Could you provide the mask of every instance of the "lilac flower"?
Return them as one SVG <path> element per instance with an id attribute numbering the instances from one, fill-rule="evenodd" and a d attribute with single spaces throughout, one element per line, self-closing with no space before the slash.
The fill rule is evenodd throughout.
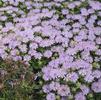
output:
<path id="1" fill-rule="evenodd" d="M 14 49 L 9 53 L 13 56 L 19 55 L 19 51 L 15 49 Z"/>
<path id="2" fill-rule="evenodd" d="M 42 54 L 41 53 L 37 53 L 37 51 L 34 55 L 35 59 L 41 59 L 42 58 Z"/>
<path id="3" fill-rule="evenodd" d="M 21 56 L 14 56 L 13 59 L 14 61 L 18 61 L 22 60 Z"/>
<path id="4" fill-rule="evenodd" d="M 78 42 L 82 41 L 83 37 L 81 36 L 77 36 L 73 39 L 76 39 L 74 40 Z"/>
<path id="5" fill-rule="evenodd" d="M 98 82 L 101 82 L 101 78 L 99 78 Z"/>
<path id="6" fill-rule="evenodd" d="M 90 6 L 95 10 L 100 10 L 101 8 L 101 3 L 100 3 L 97 1 L 89 1 Z"/>
<path id="7" fill-rule="evenodd" d="M 43 79 L 47 81 L 48 80 L 50 79 L 49 73 L 50 71 L 50 67 L 46 68 L 48 67 L 44 67 L 42 70 L 43 74 L 44 72 Z"/>
<path id="8" fill-rule="evenodd" d="M 52 52 L 48 50 L 46 52 L 45 50 L 44 56 L 48 58 L 52 56 Z"/>
<path id="9" fill-rule="evenodd" d="M 101 38 L 99 37 L 100 38 L 96 38 L 96 42 L 97 44 L 101 44 Z"/>
<path id="10" fill-rule="evenodd" d="M 30 55 L 25 55 L 24 57 L 24 61 L 30 61 L 31 59 Z"/>
<path id="11" fill-rule="evenodd" d="M 92 73 L 93 77 L 96 78 L 100 78 L 101 76 L 101 71 L 99 70 L 94 70 Z"/>
<path id="12" fill-rule="evenodd" d="M 76 82 L 78 79 L 78 74 L 74 72 L 72 73 L 71 73 L 68 75 L 67 76 L 69 79 L 71 81 L 75 83 L 76 83 Z"/>
<path id="13" fill-rule="evenodd" d="M 94 41 L 96 37 L 95 36 L 94 34 L 90 33 L 89 32 L 88 38 L 89 40 Z"/>
<path id="14" fill-rule="evenodd" d="M 75 96 L 75 100 L 86 100 L 86 97 L 81 93 L 77 93 Z"/>
<path id="15" fill-rule="evenodd" d="M 87 69 L 83 69 L 79 70 L 79 74 L 83 76 L 87 75 L 87 73 L 91 73 L 91 69 L 89 68 Z"/>
<path id="16" fill-rule="evenodd" d="M 87 74 L 84 79 L 85 81 L 89 83 L 93 81 L 94 80 L 94 76 L 90 75 L 92 74 Z"/>
<path id="17" fill-rule="evenodd" d="M 67 14 L 70 12 L 66 9 L 63 9 L 62 12 L 62 14 L 66 15 Z"/>
<path id="18" fill-rule="evenodd" d="M 70 94 L 70 90 L 68 86 L 66 85 L 61 85 L 59 89 L 58 90 L 58 94 L 62 96 L 68 96 Z"/>
<path id="19" fill-rule="evenodd" d="M 27 48 L 26 45 L 20 45 L 19 47 L 20 51 L 26 53 L 27 52 Z"/>
<path id="20" fill-rule="evenodd" d="M 101 25 L 101 21 L 98 21 L 97 23 L 100 27 Z"/>
<path id="21" fill-rule="evenodd" d="M 78 29 L 80 28 L 73 28 L 73 30 L 72 30 L 74 34 L 78 34 L 80 30 Z"/>
<path id="22" fill-rule="evenodd" d="M 91 14 L 95 12 L 94 9 L 90 8 L 89 10 L 88 8 L 88 13 Z"/>
<path id="23" fill-rule="evenodd" d="M 76 53 L 76 49 L 72 48 L 68 48 L 66 52 L 66 54 L 71 55 L 77 54 Z"/>
<path id="24" fill-rule="evenodd" d="M 54 90 L 55 91 L 59 89 L 60 88 L 60 84 L 57 82 L 51 82 L 49 86 L 50 88 L 50 90 Z"/>
<path id="25" fill-rule="evenodd" d="M 92 90 L 97 93 L 101 92 L 101 82 L 100 81 L 98 82 L 94 82 L 92 85 Z"/>
<path id="26" fill-rule="evenodd" d="M 75 4 L 74 3 L 70 3 L 69 5 L 68 3 L 68 8 L 72 9 L 75 8 Z"/>
<path id="27" fill-rule="evenodd" d="M 38 44 L 36 43 L 31 43 L 30 45 L 30 49 L 37 49 L 38 48 Z"/>
<path id="28" fill-rule="evenodd" d="M 83 85 L 81 85 L 80 88 L 81 89 L 83 94 L 86 95 L 88 94 L 90 90 L 89 89 L 87 86 Z"/>
<path id="29" fill-rule="evenodd" d="M 75 1 L 74 3 L 76 6 L 80 6 L 81 4 L 81 2 L 79 1 Z"/>
<path id="30" fill-rule="evenodd" d="M 45 93 L 49 93 L 50 92 L 50 88 L 49 85 L 44 85 L 43 88 L 42 88 Z"/>
<path id="31" fill-rule="evenodd" d="M 46 100 L 56 100 L 55 95 L 56 94 L 50 93 L 48 94 L 47 95 Z"/>
<path id="32" fill-rule="evenodd" d="M 99 55 L 101 55 L 101 50 L 97 49 L 99 50 L 96 50 L 96 54 Z"/>

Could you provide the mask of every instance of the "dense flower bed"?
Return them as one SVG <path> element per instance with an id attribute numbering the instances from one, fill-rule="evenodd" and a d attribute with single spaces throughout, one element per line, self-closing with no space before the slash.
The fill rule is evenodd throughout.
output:
<path id="1" fill-rule="evenodd" d="M 0 100 L 81 100 L 101 100 L 101 0 L 0 0 L 0 60 Z"/>

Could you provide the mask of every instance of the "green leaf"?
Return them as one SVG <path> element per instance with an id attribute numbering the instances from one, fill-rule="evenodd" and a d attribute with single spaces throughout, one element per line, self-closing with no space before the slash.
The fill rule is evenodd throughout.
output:
<path id="1" fill-rule="evenodd" d="M 2 2 L 4 1 L 0 0 L 0 7 L 2 7 L 4 3 Z"/>

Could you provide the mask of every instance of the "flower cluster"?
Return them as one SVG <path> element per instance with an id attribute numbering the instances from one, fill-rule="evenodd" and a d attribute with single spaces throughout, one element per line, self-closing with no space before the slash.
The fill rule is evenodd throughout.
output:
<path id="1" fill-rule="evenodd" d="M 77 0 L 79 1 L 73 0 L 33 0 L 2 0 L 2 3 L 0 0 L 0 57 L 3 59 L 12 59 L 15 61 L 23 60 L 22 61 L 29 65 L 30 60 L 35 59 L 41 63 L 42 59 L 47 60 L 45 64 L 42 69 L 43 76 L 42 76 L 45 82 L 43 88 L 43 92 L 46 93 L 46 100 L 65 100 L 69 99 L 82 100 L 86 100 L 86 97 L 92 97 L 88 95 L 94 92 L 98 93 L 101 92 L 101 19 L 101 4 L 100 0 Z"/>

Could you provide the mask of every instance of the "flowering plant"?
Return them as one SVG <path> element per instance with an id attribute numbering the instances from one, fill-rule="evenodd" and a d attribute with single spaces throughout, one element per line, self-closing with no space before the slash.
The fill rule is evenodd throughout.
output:
<path id="1" fill-rule="evenodd" d="M 101 1 L 99 0 L 0 0 L 0 96 L 1 100 L 68 100 L 101 100 Z"/>

